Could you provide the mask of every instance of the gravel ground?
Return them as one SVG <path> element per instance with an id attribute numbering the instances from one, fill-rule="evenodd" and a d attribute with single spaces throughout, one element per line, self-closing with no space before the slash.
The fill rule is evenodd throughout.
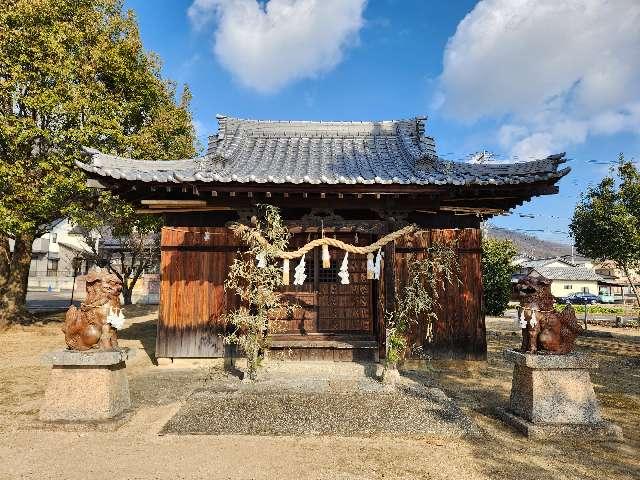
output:
<path id="1" fill-rule="evenodd" d="M 192 394 L 177 414 L 162 428 L 162 434 L 323 435 L 358 436 L 372 436 L 384 434 L 441 438 L 456 438 L 479 435 L 479 431 L 468 418 L 441 390 L 423 387 L 418 384 L 402 386 L 392 391 L 382 390 L 378 381 L 370 379 L 339 379 L 337 392 L 330 381 L 323 378 L 299 382 L 292 388 L 291 382 L 281 382 L 281 389 L 274 388 L 274 382 L 267 382 L 263 388 L 259 382 L 247 388 L 240 388 L 234 391 L 222 391 L 216 383 L 210 388 L 200 389 Z"/>
<path id="2" fill-rule="evenodd" d="M 132 479 L 341 479 L 350 480 L 423 478 L 448 480 L 499 479 L 538 480 L 578 479 L 583 480 L 623 479 L 636 480 L 640 477 L 640 330 L 594 327 L 593 331 L 610 332 L 612 337 L 578 337 L 578 349 L 595 357 L 601 366 L 591 375 L 605 418 L 622 426 L 626 440 L 625 444 L 596 443 L 585 437 L 582 441 L 530 442 L 495 418 L 494 407 L 505 405 L 508 401 L 513 366 L 503 360 L 502 350 L 519 345 L 520 339 L 510 319 L 487 318 L 488 362 L 436 361 L 414 365 L 405 374 L 423 384 L 441 388 L 482 432 L 482 436 L 444 439 L 389 433 L 366 437 L 317 435 L 157 435 L 191 398 L 194 391 L 209 390 L 216 384 L 220 393 L 249 389 L 212 368 L 183 370 L 153 366 L 156 313 L 149 308 L 132 308 L 129 317 L 139 316 L 121 334 L 122 346 L 139 349 L 135 359 L 127 365 L 134 407 L 130 420 L 115 432 L 87 432 L 44 431 L 33 428 L 50 370 L 38 362 L 42 353 L 63 347 L 59 317 L 42 318 L 42 323 L 29 326 L 18 326 L 0 334 L 0 480 L 33 479 L 95 480 Z M 319 391 L 331 390 L 336 395 L 354 388 L 348 377 L 326 383 Z"/>

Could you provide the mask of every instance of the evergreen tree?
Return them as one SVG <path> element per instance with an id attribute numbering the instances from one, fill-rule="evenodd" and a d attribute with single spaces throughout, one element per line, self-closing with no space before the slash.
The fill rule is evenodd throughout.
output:
<path id="1" fill-rule="evenodd" d="M 623 271 L 640 305 L 640 292 L 631 280 L 631 270 L 640 268 L 640 173 L 633 163 L 625 160 L 621 153 L 616 172 L 617 179 L 612 175 L 607 176 L 597 185 L 588 189 L 582 196 L 575 208 L 570 227 L 578 252 L 598 260 L 613 260 Z"/>
<path id="2" fill-rule="evenodd" d="M 482 243 L 482 259 L 481 263 L 484 295 L 484 300 L 485 312 L 490 315 L 495 316 L 502 315 L 508 306 L 511 294 L 511 280 L 514 269 L 512 262 L 517 253 L 517 249 L 514 243 L 509 240 L 488 239 L 484 239 Z"/>
<path id="3" fill-rule="evenodd" d="M 123 0 L 3 0 L 0 21 L 0 327 L 26 314 L 24 309 L 33 240 L 46 231 L 47 225 L 57 218 L 76 215 L 96 199 L 86 187 L 83 175 L 74 165 L 74 161 L 82 159 L 81 146 L 86 145 L 111 153 L 145 159 L 189 157 L 194 153 L 194 132 L 189 111 L 190 92 L 185 89 L 180 103 L 176 104 L 175 85 L 161 79 L 159 59 L 143 49 L 135 16 L 132 12 L 123 12 Z M 4 254 L 8 237 L 15 240 L 13 255 Z"/>

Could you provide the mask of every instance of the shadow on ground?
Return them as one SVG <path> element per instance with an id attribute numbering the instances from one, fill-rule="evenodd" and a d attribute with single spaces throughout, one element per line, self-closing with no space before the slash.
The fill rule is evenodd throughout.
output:
<path id="1" fill-rule="evenodd" d="M 118 338 L 125 340 L 139 340 L 141 343 L 143 348 L 155 366 L 158 365 L 155 355 L 156 340 L 157 322 L 156 318 L 150 320 L 133 323 L 128 327 L 118 332 Z"/>

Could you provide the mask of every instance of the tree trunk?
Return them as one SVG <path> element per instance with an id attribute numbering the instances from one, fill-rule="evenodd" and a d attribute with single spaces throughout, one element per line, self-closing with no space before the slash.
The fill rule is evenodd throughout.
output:
<path id="1" fill-rule="evenodd" d="M 5 290 L 2 296 L 2 301 L 3 307 L 0 311 L 0 326 L 5 327 L 11 323 L 17 321 L 23 321 L 29 318 L 26 308 L 26 300 L 28 284 L 29 272 L 31 262 L 33 241 L 35 237 L 34 232 L 27 232 L 15 236 L 14 252 L 11 259 L 9 276 L 5 285 Z"/>
<path id="2" fill-rule="evenodd" d="M 0 234 L 0 297 L 1 299 L 9 276 L 10 271 L 10 267 L 11 255 L 9 244 L 9 239 L 4 235 Z"/>
<path id="3" fill-rule="evenodd" d="M 637 288 L 632 281 L 628 267 L 624 264 L 622 267 L 626 277 L 636 298 L 636 301 L 639 308 L 640 308 L 640 293 Z M 638 318 L 638 322 L 640 325 L 640 314 L 639 312 Z"/>
<path id="4" fill-rule="evenodd" d="M 122 288 L 122 292 L 124 303 L 124 305 L 131 305 L 132 303 L 132 295 L 133 285 L 131 285 L 126 277 L 124 277 L 123 280 Z"/>

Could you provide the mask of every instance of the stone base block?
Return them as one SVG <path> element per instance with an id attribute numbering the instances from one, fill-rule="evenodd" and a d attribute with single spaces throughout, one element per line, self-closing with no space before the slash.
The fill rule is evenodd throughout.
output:
<path id="1" fill-rule="evenodd" d="M 602 421 L 599 407 L 590 378 L 589 368 L 596 368 L 596 364 L 583 355 L 575 353 L 563 355 L 527 354 L 507 349 L 505 358 L 515 363 L 514 368 L 509 410 L 519 416 L 533 423 L 553 424 L 596 424 Z"/>
<path id="2" fill-rule="evenodd" d="M 563 439 L 567 438 L 597 440 L 619 442 L 624 442 L 623 430 L 618 426 L 610 422 L 604 421 L 594 424 L 535 424 L 524 419 L 502 408 L 496 408 L 496 414 L 501 420 L 532 440 L 549 439 Z"/>
<path id="3" fill-rule="evenodd" d="M 585 355 L 577 353 L 564 355 L 540 354 L 530 354 L 507 349 L 504 353 L 505 359 L 514 363 L 513 377 L 509 408 L 498 412 L 502 419 L 529 437 L 543 437 L 585 435 L 616 440 L 622 440 L 622 432 L 620 428 L 602 419 L 599 405 L 590 379 L 589 368 L 597 368 L 597 363 Z"/>
<path id="4" fill-rule="evenodd" d="M 48 422 L 98 422 L 113 419 L 120 416 L 131 407 L 131 403 L 125 361 L 133 355 L 128 348 L 109 351 L 94 351 L 80 352 L 64 350 L 47 354 L 43 357 L 43 362 L 52 365 L 49 381 L 39 416 L 40 420 Z"/>

